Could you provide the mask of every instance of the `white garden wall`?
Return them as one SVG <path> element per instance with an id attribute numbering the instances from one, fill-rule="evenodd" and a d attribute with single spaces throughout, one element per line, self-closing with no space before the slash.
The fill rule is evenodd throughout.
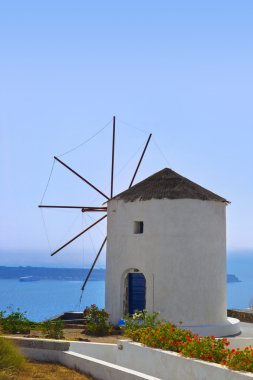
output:
<path id="1" fill-rule="evenodd" d="M 117 352 L 117 364 L 119 364 L 126 367 L 130 365 L 132 369 L 138 369 L 138 371 L 147 373 L 154 376 L 154 375 L 163 380 L 201 380 L 205 379 L 212 380 L 240 380 L 253 379 L 253 374 L 232 371 L 220 365 L 182 357 L 181 355 L 172 352 L 144 347 L 140 344 L 131 342 L 121 342 L 123 349 Z"/>
<path id="2" fill-rule="evenodd" d="M 57 362 L 72 368 L 77 369 L 84 373 L 93 375 L 97 380 L 140 380 L 142 379 L 151 380 L 242 380 L 253 379 L 253 374 L 233 371 L 217 364 L 185 358 L 176 353 L 145 347 L 140 344 L 127 341 L 120 341 L 118 345 L 92 343 L 61 342 L 57 341 L 57 346 L 55 341 L 19 338 L 14 340 L 18 341 L 24 354 L 28 357 L 36 360 Z"/>

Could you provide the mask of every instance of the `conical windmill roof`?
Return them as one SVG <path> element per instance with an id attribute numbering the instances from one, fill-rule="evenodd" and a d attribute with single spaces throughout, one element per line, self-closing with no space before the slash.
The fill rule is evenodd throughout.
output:
<path id="1" fill-rule="evenodd" d="M 194 199 L 229 203 L 227 200 L 193 182 L 168 168 L 164 168 L 163 170 L 159 171 L 123 192 L 112 198 L 127 201 L 125 202 L 139 200 L 143 201 L 153 199 Z"/>

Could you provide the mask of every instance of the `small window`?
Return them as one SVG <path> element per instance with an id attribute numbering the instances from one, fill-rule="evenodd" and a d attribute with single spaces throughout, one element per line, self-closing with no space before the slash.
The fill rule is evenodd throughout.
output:
<path id="1" fill-rule="evenodd" d="M 134 221 L 134 234 L 142 234 L 143 232 L 143 221 Z"/>

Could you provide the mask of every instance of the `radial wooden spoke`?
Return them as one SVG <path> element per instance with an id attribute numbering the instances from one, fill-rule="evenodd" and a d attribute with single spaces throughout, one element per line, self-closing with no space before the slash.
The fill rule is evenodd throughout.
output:
<path id="1" fill-rule="evenodd" d="M 62 161 L 58 158 L 55 155 L 54 158 L 56 160 L 69 170 L 81 179 L 95 190 L 108 200 L 111 199 L 101 191 L 95 186 L 92 184 L 87 180 L 75 171 Z"/>
<path id="2" fill-rule="evenodd" d="M 95 211 L 100 212 L 105 212 L 107 211 L 107 207 L 85 206 L 75 206 L 57 205 L 40 205 L 37 207 L 42 208 L 52 208 L 69 209 L 81 209 L 82 212 L 90 211 L 91 212 Z"/>
<path id="3" fill-rule="evenodd" d="M 107 212 L 107 207 L 83 207 L 81 211 L 84 212 Z"/>
<path id="4" fill-rule="evenodd" d="M 103 217 L 98 220 L 81 232 L 73 238 L 66 243 L 51 254 L 52 257 L 54 255 L 71 243 L 79 237 L 90 229 L 101 221 L 108 216 L 106 215 L 103 216 Z"/>
<path id="5" fill-rule="evenodd" d="M 114 115 L 113 117 L 113 131 L 112 148 L 112 156 L 111 173 L 111 194 L 110 192 L 111 199 L 113 196 L 113 188 L 114 172 L 114 158 L 115 142 L 115 121 L 116 119 Z"/>
<path id="6" fill-rule="evenodd" d="M 83 207 L 81 211 L 84 212 L 107 212 L 107 207 Z"/>
<path id="7" fill-rule="evenodd" d="M 152 134 L 150 134 L 146 143 L 143 151 L 139 161 L 137 167 L 130 183 L 129 187 L 130 189 L 133 183 L 139 168 L 145 153 L 149 143 L 152 136 Z"/>
<path id="8" fill-rule="evenodd" d="M 85 287 L 87 282 L 88 282 L 90 276 L 99 257 L 106 242 L 107 238 L 108 237 L 106 237 L 103 242 L 95 259 L 92 265 L 90 270 L 89 271 L 81 288 L 82 292 L 83 291 Z"/>

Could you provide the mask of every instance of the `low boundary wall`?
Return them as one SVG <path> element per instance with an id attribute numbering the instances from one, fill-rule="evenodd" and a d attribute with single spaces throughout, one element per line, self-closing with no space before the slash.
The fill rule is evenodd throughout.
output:
<path id="1" fill-rule="evenodd" d="M 253 379 L 253 373 L 246 373 L 233 371 L 228 369 L 221 365 L 183 357 L 177 353 L 142 346 L 141 344 L 132 342 L 121 342 L 123 348 L 120 352 L 120 357 L 118 354 L 118 361 L 123 366 L 127 366 L 131 364 L 131 368 L 136 369 L 137 367 L 140 372 L 144 371 L 151 375 L 155 374 L 159 378 L 163 380 L 201 380 L 205 379 L 212 380 L 240 380 Z"/>
<path id="2" fill-rule="evenodd" d="M 89 353 L 89 344 L 92 352 L 89 356 L 70 351 L 70 347 L 71 343 L 78 346 L 78 342 L 57 341 L 41 339 L 21 338 L 8 338 L 16 343 L 20 348 L 22 352 L 27 358 L 39 361 L 58 363 L 70 368 L 78 370 L 83 373 L 90 375 L 97 380 L 162 380 L 158 378 L 129 368 L 127 368 L 105 360 L 98 359 L 97 356 L 101 356 L 103 351 L 109 356 L 113 357 L 113 351 L 117 353 L 117 344 L 111 345 L 111 353 L 106 344 L 94 343 L 82 343 L 86 346 L 86 349 Z"/>
<path id="3" fill-rule="evenodd" d="M 240 320 L 242 322 L 253 323 L 253 310 L 242 310 L 232 309 L 228 309 L 227 312 L 228 317 L 236 318 Z"/>
<path id="4" fill-rule="evenodd" d="M 29 358 L 41 361 L 54 362 L 60 363 L 70 368 L 77 369 L 82 372 L 91 375 L 98 380 L 139 380 L 143 379 L 150 380 L 201 380 L 205 379 L 212 380 L 244 380 L 248 379 L 253 380 L 253 373 L 232 371 L 218 364 L 201 361 L 183 357 L 177 353 L 146 347 L 138 343 L 124 340 L 120 341 L 118 345 L 112 344 L 77 342 L 55 341 L 39 339 L 34 340 L 29 338 L 10 338 L 19 345 L 23 353 Z"/>

